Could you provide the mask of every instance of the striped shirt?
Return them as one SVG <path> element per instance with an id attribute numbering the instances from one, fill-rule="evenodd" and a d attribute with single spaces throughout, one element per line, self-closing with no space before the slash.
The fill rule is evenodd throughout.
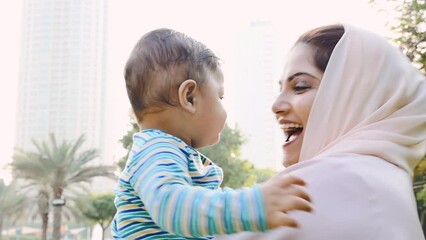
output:
<path id="1" fill-rule="evenodd" d="M 178 138 L 156 129 L 141 130 L 133 136 L 133 146 L 124 170 L 121 174 L 115 192 L 115 204 L 117 211 L 112 223 L 112 234 L 115 239 L 212 239 L 215 234 L 227 234 L 244 231 L 267 231 L 262 195 L 258 186 L 236 190 L 227 188 L 219 189 L 223 176 L 222 169 L 216 165 L 196 150 Z"/>

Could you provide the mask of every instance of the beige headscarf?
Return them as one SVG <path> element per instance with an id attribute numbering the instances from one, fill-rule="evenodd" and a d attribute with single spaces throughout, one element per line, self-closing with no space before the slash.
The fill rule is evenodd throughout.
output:
<path id="1" fill-rule="evenodd" d="M 344 25 L 345 32 L 332 54 L 315 99 L 309 118 L 302 147 L 300 162 L 330 154 L 349 153 L 371 155 L 376 156 L 399 166 L 412 175 L 412 171 L 415 166 L 426 153 L 426 85 L 425 78 L 399 50 L 386 42 L 387 40 L 367 31 L 356 28 L 350 25 Z"/>

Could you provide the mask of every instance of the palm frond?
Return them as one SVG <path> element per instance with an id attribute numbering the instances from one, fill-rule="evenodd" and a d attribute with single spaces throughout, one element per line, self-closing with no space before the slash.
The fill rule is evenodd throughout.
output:
<path id="1" fill-rule="evenodd" d="M 71 149 L 71 152 L 76 153 L 84 142 L 86 141 L 86 137 L 85 134 L 82 134 L 77 140 Z"/>
<path id="2" fill-rule="evenodd" d="M 116 167 L 112 166 L 108 166 L 102 165 L 100 166 L 88 166 L 81 168 L 81 170 L 71 177 L 66 181 L 66 185 L 69 185 L 73 183 L 84 182 L 89 182 L 92 178 L 97 177 L 106 177 L 111 179 L 115 179 L 116 177 L 114 173 Z"/>
<path id="3" fill-rule="evenodd" d="M 23 214 L 22 208 L 24 207 L 28 200 L 24 194 L 20 193 L 19 188 L 15 182 L 10 183 L 9 185 L 5 185 L 3 181 L 4 180 L 0 180 L 0 218 L 4 218 L 5 217 L 9 218 L 14 217 L 18 218 L 20 214 Z"/>
<path id="4" fill-rule="evenodd" d="M 80 168 L 98 157 L 98 151 L 94 149 L 90 149 L 92 150 L 87 150 L 81 153 L 75 157 L 75 159 L 69 167 L 69 172 L 72 173 L 78 172 Z"/>
<path id="5" fill-rule="evenodd" d="M 58 142 L 53 133 L 49 135 L 49 140 L 40 142 L 32 140 L 36 150 L 32 152 L 20 149 L 16 149 L 14 156 L 12 166 L 15 175 L 24 181 L 23 188 L 30 192 L 32 196 L 36 196 L 38 190 L 44 188 L 48 188 L 50 201 L 54 194 L 57 197 L 64 197 L 67 201 L 66 205 L 61 210 L 65 217 L 79 216 L 78 208 L 75 208 L 75 201 L 83 195 L 87 195 L 90 191 L 89 184 L 94 177 L 108 177 L 106 178 L 116 179 L 115 172 L 116 168 L 113 166 L 100 166 L 91 164 L 91 162 L 98 157 L 98 153 L 96 149 L 92 149 L 81 151 L 85 138 L 84 134 L 80 136 L 77 140 L 72 142 L 64 141 Z M 38 208 L 39 215 L 42 209 Z M 34 204 L 36 202 L 30 201 Z"/>

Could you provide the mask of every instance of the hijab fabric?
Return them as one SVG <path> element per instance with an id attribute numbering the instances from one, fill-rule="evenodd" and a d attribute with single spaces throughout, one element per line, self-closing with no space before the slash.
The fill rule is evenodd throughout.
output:
<path id="1" fill-rule="evenodd" d="M 387 42 L 387 40 L 369 31 L 358 29 L 350 25 L 344 25 L 345 32 L 333 51 L 316 96 L 309 118 L 301 151 L 300 161 L 306 161 L 313 158 L 325 156 L 330 154 L 351 153 L 376 156 L 396 165 L 411 175 L 414 167 L 426 153 L 426 85 L 425 78 L 399 50 Z"/>

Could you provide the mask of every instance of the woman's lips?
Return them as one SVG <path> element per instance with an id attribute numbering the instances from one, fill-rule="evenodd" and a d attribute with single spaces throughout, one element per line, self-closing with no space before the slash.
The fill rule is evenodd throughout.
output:
<path id="1" fill-rule="evenodd" d="M 289 133 L 291 134 L 288 134 L 286 139 L 283 145 L 283 147 L 286 147 L 296 141 L 299 137 L 303 130 L 304 129 L 301 129 L 296 131 Z"/>
<path id="2" fill-rule="evenodd" d="M 302 133 L 303 129 L 303 125 L 299 124 L 299 123 L 284 121 L 285 120 L 280 120 L 279 123 L 280 123 L 280 127 L 283 131 L 285 136 L 285 143 L 284 141 L 283 147 L 285 147 L 289 145 L 298 139 L 299 135 Z"/>

